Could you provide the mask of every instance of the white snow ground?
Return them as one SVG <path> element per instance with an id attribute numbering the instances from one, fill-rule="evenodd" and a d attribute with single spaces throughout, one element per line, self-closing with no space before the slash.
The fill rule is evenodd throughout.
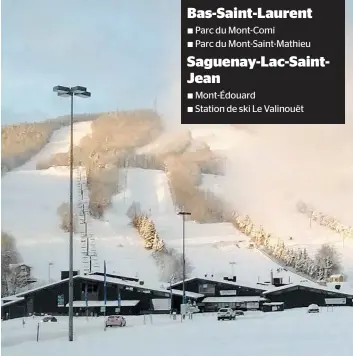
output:
<path id="1" fill-rule="evenodd" d="M 297 309 L 274 313 L 249 312 L 233 321 L 216 322 L 216 314 L 195 314 L 193 319 L 181 323 L 179 315 L 175 322 L 167 315 L 152 315 L 152 325 L 148 315 L 145 324 L 143 316 L 127 317 L 127 328 L 109 328 L 104 332 L 104 318 L 74 318 L 74 342 L 68 342 L 68 319 L 60 316 L 57 323 L 40 324 L 39 342 L 36 342 L 36 332 L 39 318 L 27 318 L 25 326 L 22 325 L 22 318 L 2 322 L 2 356 L 41 355 L 79 355 L 94 356 L 113 352 L 134 355 L 152 355 L 165 353 L 171 356 L 205 356 L 219 354 L 229 355 L 233 354 L 255 356 L 261 355 L 282 356 L 309 356 L 313 355 L 328 356 L 335 354 L 341 356 L 352 356 L 353 340 L 350 333 L 353 328 L 353 307 L 337 307 L 332 310 L 321 308 L 320 314 L 307 314 L 306 309 Z"/>

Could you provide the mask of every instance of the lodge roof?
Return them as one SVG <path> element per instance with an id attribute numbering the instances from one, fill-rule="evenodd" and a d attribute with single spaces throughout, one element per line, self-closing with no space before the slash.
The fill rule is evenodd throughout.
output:
<path id="1" fill-rule="evenodd" d="M 223 280 L 219 278 L 211 277 L 190 277 L 192 278 L 185 279 L 185 282 L 189 282 L 195 280 L 200 280 L 204 281 L 217 283 L 232 286 L 236 286 L 241 288 L 256 289 L 254 290 L 264 291 L 268 290 L 270 286 L 261 284 L 258 284 L 246 282 L 236 282 L 227 280 Z M 172 284 L 172 287 L 178 286 L 184 282 L 179 281 Z"/>
<path id="2" fill-rule="evenodd" d="M 325 286 L 322 286 L 318 284 L 310 282 L 305 282 L 307 283 L 299 283 L 291 284 L 279 287 L 275 287 L 271 289 L 264 292 L 263 291 L 263 295 L 267 296 L 268 295 L 279 294 L 282 292 L 284 292 L 297 289 L 303 289 L 312 290 L 323 293 L 334 295 L 340 295 L 345 296 L 351 298 L 353 298 L 353 294 L 352 293 L 348 293 L 340 290 L 336 290 Z"/>
<path id="3" fill-rule="evenodd" d="M 129 281 L 113 277 L 107 277 L 105 281 L 109 284 L 112 284 L 136 288 L 143 291 L 148 291 L 159 292 L 164 293 L 170 295 L 170 290 L 160 287 L 156 285 L 149 285 L 145 284 L 141 285 L 140 282 Z M 20 298 L 32 293 L 52 287 L 69 281 L 69 278 L 54 282 L 25 291 L 12 296 L 3 298 L 2 300 L 11 299 L 11 303 L 20 301 Z M 104 282 L 104 276 L 96 275 L 76 275 L 72 277 L 75 281 L 81 279 L 91 281 Z M 185 291 L 186 297 L 193 299 L 197 299 L 205 296 L 202 294 Z M 183 294 L 181 290 L 172 289 L 172 295 L 182 296 Z M 2 306 L 7 306 L 10 302 L 2 304 Z"/>

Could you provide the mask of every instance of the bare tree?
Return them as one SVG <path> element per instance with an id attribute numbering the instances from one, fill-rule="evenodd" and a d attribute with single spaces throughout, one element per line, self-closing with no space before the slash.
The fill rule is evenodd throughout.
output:
<path id="1" fill-rule="evenodd" d="M 68 232 L 70 231 L 70 212 L 69 203 L 64 202 L 58 207 L 57 212 L 61 220 L 60 227 L 63 231 Z M 74 214 L 73 226 L 73 230 L 76 234 L 77 230 L 77 216 L 78 215 Z"/>
<path id="2" fill-rule="evenodd" d="M 7 233 L 2 231 L 1 234 L 1 288 L 2 296 L 10 295 L 11 291 L 12 274 L 11 265 L 21 262 L 22 258 L 17 250 L 15 238 L 11 235 Z"/>
<path id="3" fill-rule="evenodd" d="M 331 273 L 339 273 L 341 270 L 341 263 L 340 256 L 336 249 L 332 246 L 328 244 L 325 244 L 321 246 L 321 247 L 317 252 L 315 258 L 315 262 L 318 268 L 324 270 L 329 268 Z M 327 275 L 327 271 L 325 274 Z"/>
<path id="4" fill-rule="evenodd" d="M 128 209 L 126 213 L 126 215 L 131 219 L 135 219 L 133 218 L 141 214 L 141 208 L 140 203 L 136 202 L 132 202 L 131 206 Z"/>
<path id="5" fill-rule="evenodd" d="M 183 276 L 183 261 L 182 254 L 172 248 L 168 249 L 164 249 L 163 251 L 153 253 L 154 258 L 160 271 L 160 276 L 161 280 L 166 281 L 170 281 L 173 276 L 175 281 L 182 280 Z M 186 257 L 185 262 L 185 273 L 187 279 L 194 269 L 190 261 Z"/>

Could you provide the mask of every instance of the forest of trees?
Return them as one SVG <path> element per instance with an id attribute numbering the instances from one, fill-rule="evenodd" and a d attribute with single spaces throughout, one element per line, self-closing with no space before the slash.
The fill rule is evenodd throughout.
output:
<path id="1" fill-rule="evenodd" d="M 182 255 L 177 250 L 167 247 L 164 242 L 160 237 L 156 229 L 154 222 L 145 214 L 140 212 L 137 203 L 135 203 L 128 209 L 127 215 L 131 217 L 132 224 L 136 229 L 144 242 L 144 247 L 148 250 L 154 251 L 152 255 L 160 271 L 160 279 L 163 281 L 169 281 L 173 278 L 180 281 L 183 277 L 183 262 Z M 187 277 L 192 272 L 193 268 L 189 260 L 185 259 L 185 273 Z"/>
<path id="2" fill-rule="evenodd" d="M 222 159 L 216 156 L 210 151 L 208 147 L 203 147 L 192 152 L 186 151 L 179 155 L 173 154 L 164 158 L 164 162 L 172 197 L 175 205 L 178 209 L 185 209 L 192 214 L 192 219 L 200 223 L 216 223 L 225 221 L 224 210 L 224 203 L 210 191 L 201 190 L 199 187 L 202 181 L 202 173 L 208 173 L 217 174 L 222 173 L 222 169 L 224 163 Z"/>
<path id="3" fill-rule="evenodd" d="M 74 147 L 74 166 L 86 166 L 90 203 L 90 214 L 96 218 L 101 218 L 106 208 L 110 206 L 112 196 L 119 192 L 119 168 L 126 167 L 129 163 L 129 157 L 133 155 L 134 149 L 147 144 L 155 140 L 161 133 L 163 129 L 161 120 L 157 113 L 151 110 L 138 110 L 134 111 L 125 111 L 108 113 L 100 116 L 92 122 L 92 133 L 82 138 L 79 144 Z M 69 165 L 69 152 L 58 153 L 46 160 L 38 162 L 37 169 L 46 169 L 52 166 L 65 166 Z"/>
<path id="4" fill-rule="evenodd" d="M 306 248 L 293 248 L 285 246 L 284 242 L 274 236 L 270 233 L 266 232 L 262 225 L 258 227 L 251 221 L 249 216 L 242 217 L 234 212 L 233 215 L 233 225 L 240 231 L 247 235 L 257 248 L 264 249 L 268 254 L 272 256 L 283 266 L 289 266 L 314 280 L 325 280 L 331 275 L 335 273 L 341 272 L 340 256 L 339 255 L 334 247 L 327 244 L 322 245 L 314 257 L 309 257 Z M 277 243 L 272 242 L 277 240 Z"/>
<path id="5" fill-rule="evenodd" d="M 318 222 L 322 226 L 326 227 L 342 236 L 342 239 L 353 238 L 353 227 L 345 225 L 339 221 L 336 217 L 317 211 L 312 207 L 301 201 L 297 202 L 297 210 L 301 213 L 305 215 L 314 222 Z"/>
<path id="6" fill-rule="evenodd" d="M 23 164 L 40 151 L 50 140 L 52 133 L 61 127 L 69 124 L 69 116 L 63 116 L 55 119 L 46 120 L 42 122 L 24 123 L 8 125 L 2 125 L 1 130 L 1 160 L 2 158 L 1 169 L 2 175 Z M 75 116 L 75 122 L 79 122 L 92 120 L 96 118 L 98 114 L 84 114 Z"/>

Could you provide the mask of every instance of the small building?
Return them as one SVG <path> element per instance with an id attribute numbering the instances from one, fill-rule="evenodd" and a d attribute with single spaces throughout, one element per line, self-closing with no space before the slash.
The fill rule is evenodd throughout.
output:
<path id="1" fill-rule="evenodd" d="M 26 275 L 29 276 L 31 275 L 31 270 L 32 268 L 28 265 L 24 263 L 18 263 L 16 264 L 10 264 L 9 266 L 10 270 L 14 272 L 14 273 L 21 274 L 21 273 Z"/>
<path id="2" fill-rule="evenodd" d="M 237 283 L 235 275 L 233 278 L 224 277 L 224 280 L 206 276 L 202 277 L 194 277 L 185 280 L 185 290 L 195 293 L 202 294 L 206 297 L 197 304 L 201 311 L 215 311 L 222 307 L 227 307 L 246 310 L 251 309 L 260 309 L 260 304 L 266 299 L 262 297 L 262 293 L 268 289 L 268 287 L 260 284 Z M 184 282 L 180 281 L 172 284 L 172 289 L 182 290 Z"/>
<path id="3" fill-rule="evenodd" d="M 267 302 L 262 304 L 262 311 L 264 312 L 268 312 L 283 311 L 284 309 L 284 302 Z"/>
<path id="4" fill-rule="evenodd" d="M 313 283 L 300 283 L 298 284 L 292 284 L 271 289 L 263 292 L 263 296 L 271 302 L 284 302 L 284 308 L 286 309 L 300 307 L 307 307 L 311 304 L 316 304 L 320 306 L 325 306 L 326 304 L 325 299 L 340 298 L 344 299 L 345 303 L 340 305 L 344 305 L 353 306 L 353 293 L 349 293 L 333 289 Z"/>
<path id="5" fill-rule="evenodd" d="M 344 275 L 340 274 L 333 274 L 335 275 L 331 275 L 328 279 L 327 282 L 330 283 L 336 282 L 340 283 L 341 282 L 345 282 L 345 280 Z"/>
<path id="6" fill-rule="evenodd" d="M 148 313 L 163 312 L 169 313 L 171 308 L 180 311 L 180 306 L 182 303 L 183 292 L 176 289 L 168 290 L 155 285 L 147 285 L 142 281 L 135 281 L 113 277 L 106 277 L 106 306 L 104 303 L 104 275 L 96 274 L 88 275 L 76 275 L 73 277 L 74 283 L 74 313 L 79 315 L 96 314 L 100 315 L 104 314 L 104 306 L 106 315 L 113 314 L 136 315 Z M 68 277 L 66 279 L 20 293 L 12 297 L 13 299 L 3 303 L 1 307 L 2 313 L 2 318 L 12 318 L 38 314 L 67 315 L 69 299 L 68 292 Z M 190 300 L 196 302 L 205 296 L 198 293 L 186 292 L 186 297 Z"/>
<path id="7" fill-rule="evenodd" d="M 16 264 L 10 264 L 9 267 L 11 271 L 13 276 L 16 280 L 14 282 L 20 287 L 25 287 L 36 282 L 37 281 L 32 275 L 32 267 L 24 263 L 20 263 Z"/>

